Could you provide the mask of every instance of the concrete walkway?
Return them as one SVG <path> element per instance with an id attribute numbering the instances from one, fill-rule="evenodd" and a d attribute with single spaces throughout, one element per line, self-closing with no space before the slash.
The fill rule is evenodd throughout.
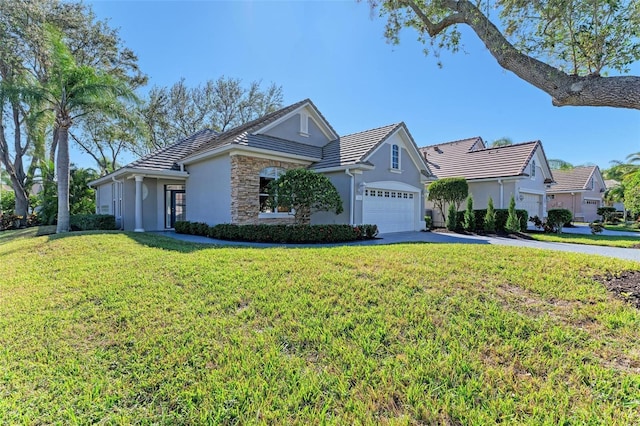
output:
<path id="1" fill-rule="evenodd" d="M 303 247 L 324 247 L 344 245 L 352 246 L 375 245 L 382 245 L 402 243 L 436 243 L 459 244 L 490 244 L 553 250 L 603 256 L 640 262 L 640 249 L 620 248 L 585 245 L 524 240 L 505 237 L 495 237 L 429 232 L 409 232 L 382 234 L 377 239 L 335 244 L 284 244 L 241 242 L 229 241 L 212 239 L 207 237 L 179 234 L 172 231 L 156 232 L 156 234 L 196 243 L 221 245 L 226 246 L 257 247 L 267 248 L 274 247 L 298 248 Z"/>

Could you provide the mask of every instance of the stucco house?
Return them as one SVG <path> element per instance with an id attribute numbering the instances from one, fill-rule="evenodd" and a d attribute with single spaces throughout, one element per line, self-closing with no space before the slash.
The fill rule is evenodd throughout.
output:
<path id="1" fill-rule="evenodd" d="M 598 166 L 587 166 L 585 167 L 575 167 L 571 169 L 563 170 L 554 170 L 554 177 L 557 183 L 547 191 L 548 204 L 549 208 L 561 208 L 571 210 L 575 221 L 586 222 L 590 222 L 602 218 L 597 213 L 597 208 L 603 206 L 603 197 L 606 190 L 606 186 Z"/>
<path id="2" fill-rule="evenodd" d="M 267 223 L 293 223 L 293 213 L 279 209 L 269 210 L 264 190 L 267 184 L 291 168 L 309 168 L 326 175 L 336 187 L 343 201 L 344 212 L 339 215 L 321 211 L 312 215 L 311 223 L 359 224 L 364 223 L 377 224 L 381 233 L 424 229 L 423 206 L 425 186 L 433 177 L 405 124 L 400 123 L 340 137 L 312 102 L 306 99 L 223 133 L 204 130 L 172 145 L 152 153 L 91 183 L 96 189 L 96 204 L 98 213 L 115 215 L 121 229 L 137 231 L 172 229 L 176 220 L 204 222 L 212 225 L 222 223 L 246 224 Z"/>
<path id="3" fill-rule="evenodd" d="M 469 192 L 473 197 L 475 209 L 486 209 L 489 197 L 493 199 L 494 207 L 500 209 L 508 208 L 511 196 L 515 198 L 516 208 L 528 210 L 529 216 L 545 217 L 547 208 L 545 195 L 547 187 L 553 183 L 554 179 L 540 140 L 490 148 L 486 145 L 480 136 L 471 138 L 427 146 L 420 149 L 431 171 L 437 178 L 456 177 L 465 177 L 469 186 Z M 445 223 L 438 213 L 434 211 L 434 223 L 439 224 Z M 432 209 L 433 205 L 427 200 L 426 205 L 427 209 Z"/>

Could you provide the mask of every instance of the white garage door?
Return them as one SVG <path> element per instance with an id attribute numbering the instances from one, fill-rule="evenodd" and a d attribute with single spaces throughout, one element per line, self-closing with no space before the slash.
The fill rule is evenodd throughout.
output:
<path id="1" fill-rule="evenodd" d="M 524 198 L 519 204 L 518 209 L 524 209 L 528 211 L 528 215 L 527 219 L 530 217 L 537 216 L 542 219 L 542 195 L 522 193 L 521 194 Z"/>
<path id="2" fill-rule="evenodd" d="M 365 190 L 363 203 L 363 224 L 377 224 L 380 233 L 411 231 L 415 229 L 416 202 L 419 198 L 416 193 L 410 192 L 386 190 L 370 188 Z"/>

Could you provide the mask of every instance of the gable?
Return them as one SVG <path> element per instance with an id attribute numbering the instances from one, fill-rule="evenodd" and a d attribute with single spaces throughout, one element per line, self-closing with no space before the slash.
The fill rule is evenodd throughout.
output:
<path id="1" fill-rule="evenodd" d="M 388 136 L 362 160 L 373 164 L 377 167 L 386 169 L 391 168 L 392 154 L 392 146 L 397 145 L 400 149 L 400 170 L 406 170 L 409 163 L 419 171 L 424 171 L 431 174 L 420 153 L 415 143 L 403 123 L 394 132 Z"/>
<path id="2" fill-rule="evenodd" d="M 253 133 L 258 134 L 263 134 L 310 145 L 322 147 L 331 141 L 338 139 L 338 135 L 327 121 L 309 99 L 299 106 L 276 120 L 256 129 Z"/>
<path id="3" fill-rule="evenodd" d="M 298 112 L 269 128 L 265 131 L 258 131 L 257 133 L 304 144 L 311 145 L 318 147 L 322 147 L 332 140 L 322 131 L 321 127 L 309 113 L 307 107 L 303 110 Z"/>

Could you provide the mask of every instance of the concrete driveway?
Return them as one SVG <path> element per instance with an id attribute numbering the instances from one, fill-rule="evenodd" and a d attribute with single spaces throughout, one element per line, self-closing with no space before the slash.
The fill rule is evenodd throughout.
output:
<path id="1" fill-rule="evenodd" d="M 286 247 L 290 248 L 303 247 L 323 247 L 341 245 L 351 245 L 355 246 L 368 245 L 382 245 L 402 243 L 435 243 L 458 244 L 490 244 L 553 250 L 603 256 L 640 262 L 640 249 L 619 248 L 573 244 L 536 241 L 516 239 L 505 237 L 495 237 L 429 232 L 408 232 L 381 234 L 377 239 L 335 244 L 284 244 L 239 242 L 219 240 L 198 236 L 178 234 L 172 231 L 156 232 L 156 233 L 181 240 L 198 243 L 231 246 L 256 247 Z"/>

